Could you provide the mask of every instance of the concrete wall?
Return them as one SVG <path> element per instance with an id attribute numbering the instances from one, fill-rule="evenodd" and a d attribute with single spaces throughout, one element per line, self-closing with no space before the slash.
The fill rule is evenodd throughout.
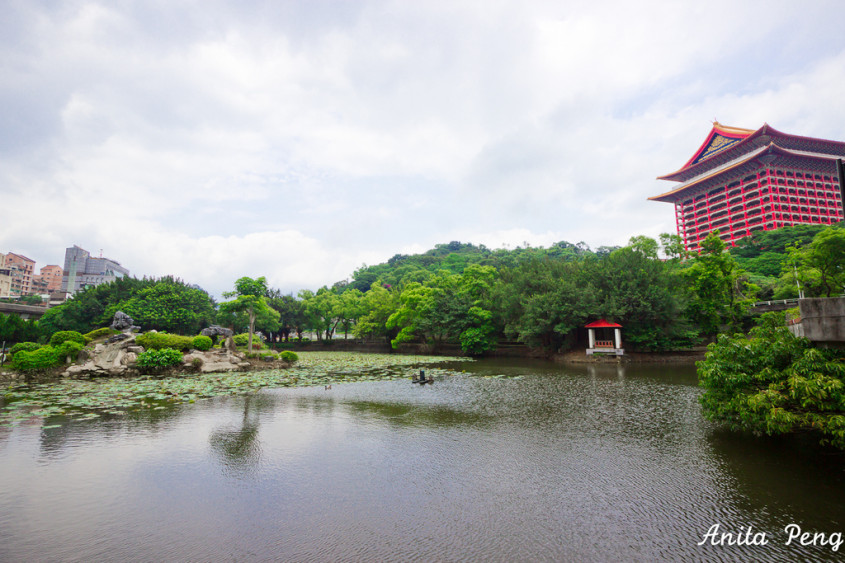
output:
<path id="1" fill-rule="evenodd" d="M 836 298 L 825 298 L 803 299 L 799 300 L 799 304 L 802 330 L 805 337 L 814 342 L 845 342 L 845 298 L 840 297 Z"/>

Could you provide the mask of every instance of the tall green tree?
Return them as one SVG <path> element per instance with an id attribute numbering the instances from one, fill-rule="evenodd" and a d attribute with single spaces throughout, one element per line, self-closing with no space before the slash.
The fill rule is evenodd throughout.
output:
<path id="1" fill-rule="evenodd" d="M 845 289 L 845 229 L 837 226 L 831 226 L 817 233 L 809 244 L 802 247 L 794 246 L 789 249 L 789 257 L 784 274 L 788 275 L 791 266 L 797 265 L 798 277 L 808 296 L 821 296 L 830 297 L 840 295 Z"/>
<path id="2" fill-rule="evenodd" d="M 737 263 L 735 259 L 726 249 L 724 242 L 715 233 L 708 236 L 701 244 L 701 253 L 689 260 L 688 266 L 682 273 L 688 284 L 688 298 L 687 313 L 690 319 L 705 335 L 714 336 L 722 331 L 732 332 L 741 329 L 743 320 L 753 302 L 758 288 L 753 284 L 749 283 L 745 272 Z"/>
<path id="3" fill-rule="evenodd" d="M 232 300 L 220 304 L 220 311 L 225 314 L 246 313 L 248 320 L 248 350 L 252 351 L 256 319 L 259 315 L 278 320 L 280 314 L 268 306 L 267 301 L 268 286 L 264 276 L 255 279 L 244 277 L 238 279 L 235 283 L 235 291 L 224 293 L 224 297 Z"/>

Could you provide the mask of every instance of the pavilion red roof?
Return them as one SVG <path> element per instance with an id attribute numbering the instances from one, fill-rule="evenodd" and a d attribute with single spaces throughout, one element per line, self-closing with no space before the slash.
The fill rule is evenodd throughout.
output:
<path id="1" fill-rule="evenodd" d="M 604 319 L 601 319 L 585 325 L 585 328 L 622 328 L 622 325 L 615 323 L 608 322 Z"/>

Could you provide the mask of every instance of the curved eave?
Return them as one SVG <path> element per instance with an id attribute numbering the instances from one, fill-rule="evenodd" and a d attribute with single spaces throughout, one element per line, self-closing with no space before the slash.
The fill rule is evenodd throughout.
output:
<path id="1" fill-rule="evenodd" d="M 845 142 L 836 141 L 812 137 L 787 134 L 776 129 L 765 123 L 761 128 L 751 134 L 744 139 L 711 156 L 692 165 L 684 167 L 673 173 L 658 177 L 657 179 L 675 181 L 686 181 L 698 174 L 703 173 L 703 169 L 712 164 L 711 157 L 723 156 L 731 153 L 744 150 L 756 139 L 761 137 L 774 139 L 781 138 L 787 138 L 821 144 L 838 148 L 841 153 L 845 154 Z M 700 152 L 700 148 L 689 162 L 692 162 Z M 711 136 L 709 135 L 702 148 L 709 142 Z M 737 129 L 735 128 L 727 128 L 723 129 Z"/>
<path id="2" fill-rule="evenodd" d="M 797 156 L 805 158 L 811 158 L 819 160 L 835 160 L 840 157 L 833 155 L 786 149 L 777 145 L 773 141 L 767 145 L 759 148 L 742 157 L 738 158 L 712 170 L 709 174 L 704 174 L 693 179 L 666 193 L 647 198 L 652 201 L 659 201 L 673 203 L 679 199 L 679 194 L 707 180 L 734 169 L 752 160 L 761 156 L 765 153 L 780 156 Z"/>
<path id="3" fill-rule="evenodd" d="M 712 157 L 729 150 L 743 143 L 749 138 L 755 136 L 761 129 L 755 130 L 726 126 L 715 121 L 713 126 L 703 142 L 690 159 L 678 170 L 674 172 L 663 176 L 659 176 L 658 179 L 675 180 L 681 181 L 676 177 L 687 173 L 692 169 L 706 162 Z M 731 138 L 741 138 L 738 142 L 712 154 L 706 158 L 694 164 L 693 164 L 705 150 L 708 145 L 712 142 L 713 138 L 716 134 Z"/>

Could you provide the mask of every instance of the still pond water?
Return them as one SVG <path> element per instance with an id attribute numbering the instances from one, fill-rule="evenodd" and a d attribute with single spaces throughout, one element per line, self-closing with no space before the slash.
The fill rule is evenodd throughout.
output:
<path id="1" fill-rule="evenodd" d="M 701 417 L 693 366 L 563 366 L 549 363 L 499 360 L 453 365 L 467 373 L 438 379 L 433 385 L 417 386 L 406 380 L 360 382 L 308 388 L 269 389 L 247 396 L 218 398 L 125 416 L 73 422 L 45 430 L 38 419 L 0 429 L 0 561 L 780 561 L 845 559 L 845 544 L 836 552 L 828 545 L 787 545 L 786 525 L 795 524 L 808 532 L 845 533 L 845 483 L 842 456 L 800 440 L 760 440 L 719 431 Z M 768 545 L 697 545 L 717 522 L 724 533 L 765 532 Z"/>

